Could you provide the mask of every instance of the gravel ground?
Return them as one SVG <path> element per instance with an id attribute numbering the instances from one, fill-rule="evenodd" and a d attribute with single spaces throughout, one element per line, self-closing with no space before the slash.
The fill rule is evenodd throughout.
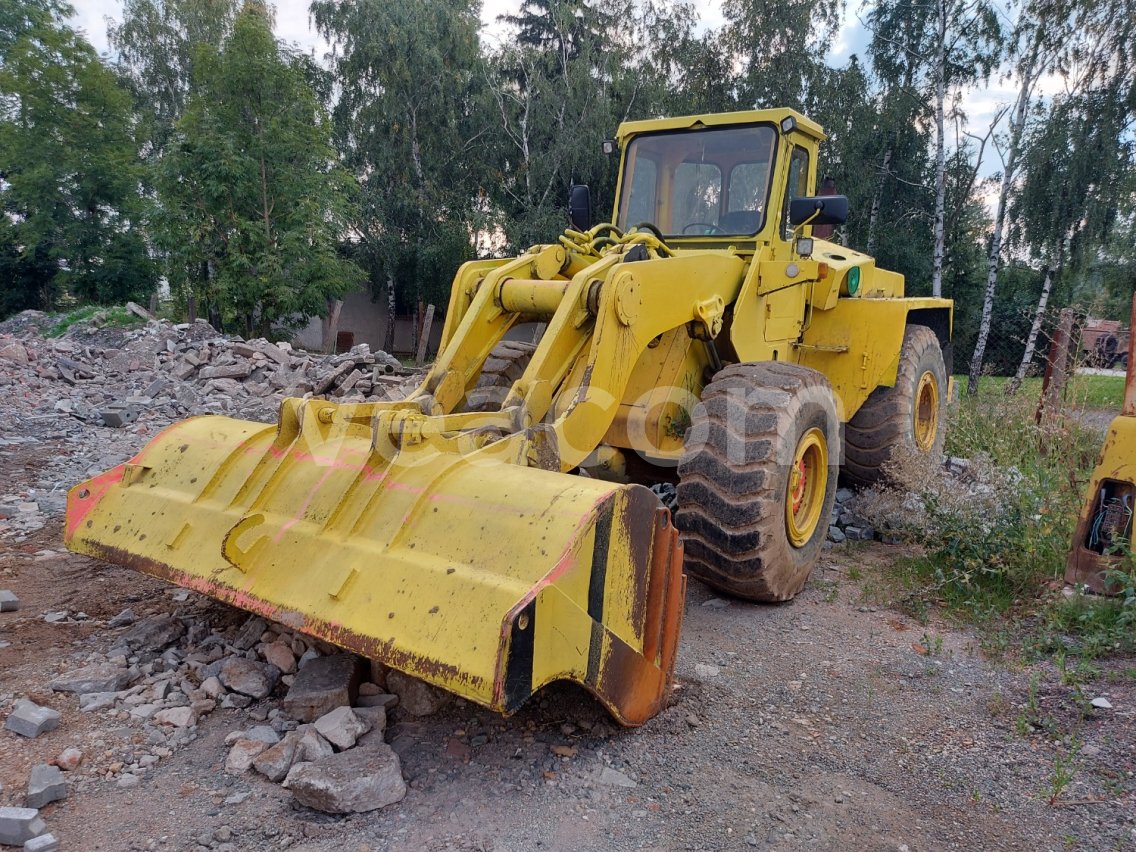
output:
<path id="1" fill-rule="evenodd" d="M 1050 664 L 1010 668 L 985 660 L 972 633 L 935 622 L 928 627 L 865 600 L 864 591 L 903 550 L 870 543 L 832 546 L 798 600 L 782 606 L 757 606 L 724 600 L 691 581 L 672 707 L 638 730 L 620 729 L 582 689 L 552 686 L 510 719 L 457 700 L 430 717 L 414 718 L 395 708 L 385 738 L 399 755 L 410 792 L 401 802 L 370 813 L 336 817 L 297 805 L 290 792 L 256 774 L 225 774 L 226 735 L 270 719 L 284 689 L 243 709 L 215 709 L 139 772 L 138 786 L 120 787 L 123 769 L 153 751 L 142 725 L 111 712 L 79 713 L 75 697 L 48 689 L 56 673 L 108 653 L 125 629 L 107 623 L 128 606 L 141 618 L 169 614 L 231 635 L 245 619 L 241 613 L 122 568 L 66 553 L 59 538 L 65 488 L 86 474 L 124 460 L 162 424 L 146 413 L 128 429 L 109 429 L 50 414 L 49 386 L 28 390 L 16 382 L 0 400 L 0 586 L 19 595 L 21 609 L 0 614 L 0 718 L 22 697 L 61 711 L 60 727 L 33 740 L 0 729 L 0 806 L 21 805 L 30 768 L 75 745 L 84 753 L 83 764 L 67 774 L 71 795 L 40 812 L 65 849 L 258 850 L 491 849 L 495 850 L 878 849 L 882 850 L 985 849 L 1136 849 L 1136 669 L 1132 660 L 1111 660 L 1077 693 Z M 1112 708 L 1090 709 L 1076 699 L 1106 698 Z M 65 610 L 71 617 L 49 624 L 44 614 Z"/>

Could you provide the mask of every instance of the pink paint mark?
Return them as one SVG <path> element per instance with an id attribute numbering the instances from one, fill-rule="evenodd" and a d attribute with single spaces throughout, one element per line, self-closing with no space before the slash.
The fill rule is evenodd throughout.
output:
<path id="1" fill-rule="evenodd" d="M 329 468 L 313 486 L 309 491 L 304 501 L 293 517 L 284 523 L 273 537 L 273 543 L 279 543 L 286 532 L 300 521 L 306 513 L 317 492 L 319 491 L 334 472 L 334 468 Z"/>

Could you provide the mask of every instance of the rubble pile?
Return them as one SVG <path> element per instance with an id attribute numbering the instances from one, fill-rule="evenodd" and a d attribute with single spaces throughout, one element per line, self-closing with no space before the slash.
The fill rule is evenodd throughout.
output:
<path id="1" fill-rule="evenodd" d="M 262 339 L 249 341 L 217 333 L 206 321 L 176 324 L 160 319 L 129 328 L 99 325 L 96 321 L 77 323 L 57 337 L 51 337 L 53 318 L 28 310 L 0 324 L 0 465 L 9 447 L 42 441 L 64 444 L 38 471 L 35 487 L 19 494 L 0 494 L 0 533 L 22 536 L 42 527 L 46 518 L 63 514 L 67 489 L 75 483 L 118 464 L 138 450 L 161 428 L 192 415 L 214 413 L 271 423 L 276 421 L 281 401 L 288 396 L 333 398 L 345 402 L 399 398 L 418 381 L 395 357 L 361 344 L 340 355 L 314 354 Z"/>
<path id="2" fill-rule="evenodd" d="M 360 344 L 347 353 L 329 356 L 294 350 L 289 344 L 219 335 L 205 320 L 178 324 L 156 319 L 137 329 L 103 328 L 88 323 L 74 325 L 58 338 L 43 337 L 38 326 L 22 315 L 10 326 L 23 332 L 15 335 L 0 330 L 0 387 L 11 387 L 24 396 L 39 394 L 44 405 L 35 415 L 64 414 L 90 424 L 120 426 L 126 423 L 106 417 L 107 408 L 135 406 L 135 418 L 142 410 L 166 415 L 171 421 L 196 413 L 225 413 L 249 418 L 272 419 L 284 396 L 324 396 L 348 399 L 387 398 L 387 391 L 398 389 L 406 372 L 398 360 L 384 352 L 371 352 L 367 344 Z"/>
<path id="3" fill-rule="evenodd" d="M 217 765 L 227 774 L 282 784 L 300 804 L 330 813 L 364 812 L 398 802 L 407 794 L 399 757 L 385 741 L 388 714 L 406 697 L 404 715 L 426 715 L 452 700 L 448 694 L 408 677 L 256 616 L 246 616 L 185 590 L 175 590 L 174 599 L 182 604 L 174 613 L 138 618 L 128 609 L 99 625 L 111 636 L 109 649 L 75 654 L 44 680 L 55 707 L 104 716 L 106 726 L 125 734 L 116 747 L 101 739 L 81 748 L 67 747 L 52 762 L 32 767 L 24 796 L 7 809 L 12 838 L 44 835 L 48 827 L 37 811 L 90 785 L 111 783 L 124 790 L 144 785 L 155 766 L 198 738 L 198 727 L 208 715 L 227 710 L 245 724 L 228 735 Z M 0 695 L 0 714 L 6 717 L 1 735 L 34 738 L 68 735 L 59 710 L 14 694 Z"/>

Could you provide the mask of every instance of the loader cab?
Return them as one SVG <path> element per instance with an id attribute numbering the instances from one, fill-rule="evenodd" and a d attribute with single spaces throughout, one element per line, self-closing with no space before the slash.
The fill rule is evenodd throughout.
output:
<path id="1" fill-rule="evenodd" d="M 625 123 L 619 130 L 622 158 L 614 221 L 623 231 L 646 222 L 656 227 L 671 245 L 697 247 L 738 246 L 788 239 L 788 205 L 790 197 L 808 195 L 815 180 L 816 145 L 822 135 L 819 126 L 790 110 L 764 110 L 686 118 Z"/>

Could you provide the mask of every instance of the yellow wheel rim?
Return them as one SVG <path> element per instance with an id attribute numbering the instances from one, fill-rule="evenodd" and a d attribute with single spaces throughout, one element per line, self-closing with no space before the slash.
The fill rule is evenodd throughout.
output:
<path id="1" fill-rule="evenodd" d="M 828 456 L 825 436 L 819 428 L 812 428 L 803 435 L 798 443 L 790 470 L 785 503 L 787 532 L 791 544 L 795 547 L 802 547 L 811 539 L 820 521 L 825 502 L 828 473 Z"/>
<path id="2" fill-rule="evenodd" d="M 939 385 L 933 373 L 928 371 L 923 373 L 917 384 L 913 417 L 913 430 L 915 443 L 919 450 L 930 451 L 935 443 L 939 427 L 940 405 Z"/>

